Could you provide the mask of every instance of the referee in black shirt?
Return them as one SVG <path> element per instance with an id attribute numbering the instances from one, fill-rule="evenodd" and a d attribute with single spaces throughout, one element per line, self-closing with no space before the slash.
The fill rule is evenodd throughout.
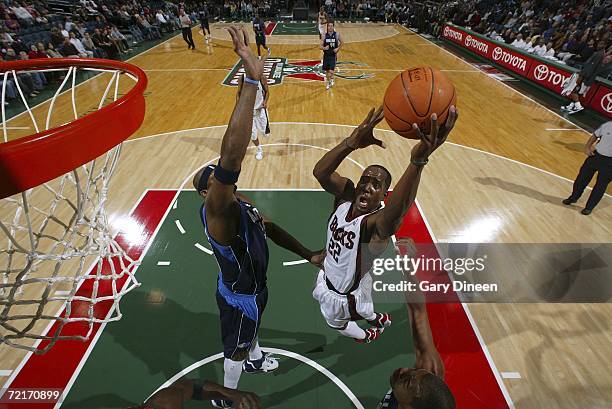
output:
<path id="1" fill-rule="evenodd" d="M 571 195 L 567 199 L 563 200 L 563 204 L 568 205 L 575 203 L 579 199 L 596 172 L 598 173 L 595 185 L 588 199 L 585 208 L 580 212 L 584 215 L 589 215 L 605 194 L 606 189 L 612 178 L 612 121 L 608 121 L 599 127 L 591 136 L 585 146 L 585 152 L 587 157 L 580 170 L 573 185 L 573 190 Z"/>

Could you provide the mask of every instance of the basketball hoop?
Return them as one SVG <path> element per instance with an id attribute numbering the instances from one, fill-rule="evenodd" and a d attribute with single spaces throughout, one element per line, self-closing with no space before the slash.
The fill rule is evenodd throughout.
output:
<path id="1" fill-rule="evenodd" d="M 122 247 L 111 235 L 105 207 L 110 179 L 117 164 L 122 143 L 139 128 L 143 121 L 145 110 L 144 91 L 147 85 L 146 74 L 137 67 L 123 62 L 99 59 L 38 59 L 3 63 L 0 69 L 2 124 L 3 141 L 0 145 L 0 263 L 0 343 L 44 354 L 59 339 L 88 339 L 94 324 L 121 319 L 119 304 L 121 297 L 139 284 L 133 275 L 137 262 L 128 257 Z M 59 77 L 59 86 L 50 100 L 31 109 L 24 94 L 25 81 L 41 74 Z M 10 119 L 6 117 L 7 88 L 12 88 L 26 111 Z M 89 112 L 78 112 L 77 98 L 90 104 Z M 96 310 L 105 303 L 112 303 L 111 312 L 103 316 Z M 129 89 L 119 80 L 125 76 L 134 82 Z M 22 137 L 15 130 L 32 130 L 34 134 Z M 82 82 L 83 75 L 96 75 Z"/>

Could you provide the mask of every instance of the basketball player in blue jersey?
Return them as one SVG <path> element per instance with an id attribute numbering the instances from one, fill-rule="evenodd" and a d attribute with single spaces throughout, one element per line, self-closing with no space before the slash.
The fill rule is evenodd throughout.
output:
<path id="1" fill-rule="evenodd" d="M 217 165 L 208 165 L 198 171 L 194 177 L 193 184 L 197 191 L 204 199 L 200 212 L 205 231 L 220 269 L 216 295 L 220 315 L 222 338 L 224 349 L 224 387 L 236 389 L 243 370 L 248 373 L 273 371 L 278 367 L 278 362 L 260 349 L 257 338 L 262 316 L 267 303 L 268 293 L 267 287 L 268 249 L 267 238 L 315 264 L 320 264 L 321 254 L 310 251 L 278 226 L 262 217 L 256 208 L 242 196 L 236 193 L 236 184 L 251 135 L 254 105 L 260 79 L 263 74 L 265 58 L 260 60 L 251 53 L 248 42 L 248 35 L 243 28 L 230 27 L 229 32 L 232 38 L 235 51 L 242 60 L 246 74 L 240 95 L 233 112 L 221 145 L 220 159 Z M 213 400 L 213 407 L 231 408 L 233 403 L 226 400 Z"/>
<path id="2" fill-rule="evenodd" d="M 270 49 L 266 45 L 266 39 L 265 34 L 266 26 L 264 20 L 260 16 L 259 10 L 255 15 L 252 23 L 255 36 L 256 43 L 258 56 L 261 57 L 261 49 L 262 45 L 267 51 L 269 55 Z"/>
<path id="3" fill-rule="evenodd" d="M 431 134 L 425 136 L 414 123 L 413 128 L 420 136 L 420 140 L 411 151 L 410 163 L 397 183 L 385 207 L 381 206 L 391 183 L 391 173 L 381 165 L 367 166 L 356 185 L 350 180 L 336 173 L 337 168 L 351 152 L 374 145 L 384 148 L 383 142 L 374 137 L 373 129 L 383 118 L 382 107 L 376 110 L 372 109 L 366 118 L 349 136 L 322 157 L 313 170 L 314 175 L 324 189 L 335 197 L 337 205 L 328 222 L 326 254 L 324 261 L 324 269 L 319 272 L 313 296 L 319 303 L 321 312 L 328 326 L 339 331 L 342 335 L 367 343 L 374 341 L 391 322 L 389 314 L 375 313 L 372 298 L 372 279 L 369 273 L 373 259 L 383 252 L 415 199 L 422 171 L 428 162 L 430 155 L 445 141 L 457 118 L 457 110 L 452 105 L 447 122 L 439 127 L 435 113 L 431 120 Z M 417 368 L 424 368 L 438 375 L 443 374 L 443 364 L 434 345 L 424 304 L 407 301 L 414 335 Z M 371 327 L 365 330 L 356 324 L 357 320 L 365 320 Z"/>
<path id="4" fill-rule="evenodd" d="M 142 404 L 127 409 L 183 409 L 185 403 L 191 400 L 200 401 L 208 400 L 217 398 L 222 399 L 228 399 L 232 401 L 235 409 L 261 409 L 261 403 L 260 398 L 254 393 L 240 391 L 226 388 L 213 382 L 207 381 L 201 382 L 189 379 L 180 379 L 171 385 L 155 393 Z"/>
<path id="5" fill-rule="evenodd" d="M 405 368 L 398 368 L 390 378 L 391 389 L 378 404 L 377 409 L 455 409 L 456 405 L 454 397 L 443 379 L 428 371 L 423 369 Z"/>
<path id="6" fill-rule="evenodd" d="M 327 30 L 325 34 L 321 39 L 320 48 L 323 52 L 323 56 L 322 69 L 325 73 L 326 77 L 326 89 L 329 90 L 334 84 L 334 74 L 337 58 L 337 54 L 343 43 L 341 35 L 335 31 L 333 21 L 327 20 Z"/>
<path id="7" fill-rule="evenodd" d="M 208 7 L 206 3 L 205 2 L 199 12 L 199 18 L 203 34 L 205 38 L 205 42 L 208 44 L 211 37 L 211 34 L 209 24 L 209 12 Z"/>

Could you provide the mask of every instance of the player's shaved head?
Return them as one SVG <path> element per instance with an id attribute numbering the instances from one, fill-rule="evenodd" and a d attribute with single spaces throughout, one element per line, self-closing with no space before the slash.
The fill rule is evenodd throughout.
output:
<path id="1" fill-rule="evenodd" d="M 385 181 L 384 182 L 385 190 L 388 190 L 390 186 L 392 181 L 392 177 L 390 172 L 384 166 L 377 164 L 373 165 L 370 165 L 366 170 L 369 168 L 376 168 L 382 170 L 386 175 Z"/>
<path id="2" fill-rule="evenodd" d="M 455 409 L 456 405 L 454 397 L 445 382 L 440 378 L 434 374 L 423 369 L 403 368 L 399 368 L 393 374 L 390 380 L 394 395 L 398 402 L 402 407 L 406 407 L 414 409 Z"/>

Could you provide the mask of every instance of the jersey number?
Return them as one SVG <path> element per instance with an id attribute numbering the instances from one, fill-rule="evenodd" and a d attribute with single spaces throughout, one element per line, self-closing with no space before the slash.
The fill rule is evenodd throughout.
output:
<path id="1" fill-rule="evenodd" d="M 342 246 L 338 243 L 336 242 L 332 239 L 330 239 L 328 249 L 328 254 L 329 254 L 333 257 L 336 262 L 338 262 L 338 260 Z"/>

